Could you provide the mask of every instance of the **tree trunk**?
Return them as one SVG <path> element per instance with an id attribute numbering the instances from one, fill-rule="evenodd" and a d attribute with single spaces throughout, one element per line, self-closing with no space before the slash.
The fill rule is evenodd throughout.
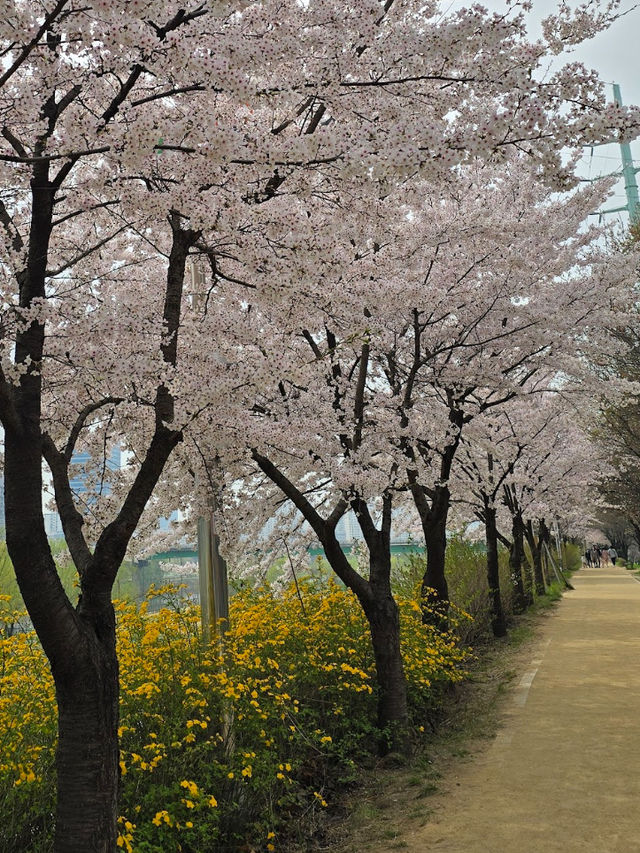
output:
<path id="1" fill-rule="evenodd" d="M 21 435 L 10 429 L 5 432 L 5 492 L 7 544 L 22 594 L 52 669 L 58 706 L 58 741 L 57 759 L 58 795 L 54 845 L 54 853 L 113 853 L 116 848 L 117 829 L 118 745 L 118 669 L 115 648 L 115 617 L 109 594 L 94 597 L 93 604 L 85 593 L 75 611 L 61 586 L 46 536 L 42 512 L 40 438 L 26 429 Z"/>
<path id="2" fill-rule="evenodd" d="M 58 713 L 58 735 L 57 766 L 58 796 L 54 852 L 59 853 L 112 853 L 116 850 L 117 828 L 117 804 L 119 773 L 118 727 L 119 713 L 118 701 L 119 695 L 118 665 L 115 648 L 115 619 L 110 602 L 95 623 L 86 626 L 86 642 L 81 654 L 74 655 L 75 665 L 71 671 L 67 665 L 63 674 L 54 667 Z"/>
<path id="3" fill-rule="evenodd" d="M 487 551 L 487 576 L 492 617 L 492 629 L 495 637 L 503 637 L 507 634 L 506 622 L 501 599 L 499 576 L 498 543 L 495 508 L 485 496 L 484 501 L 485 527 Z"/>
<path id="4" fill-rule="evenodd" d="M 548 551 L 550 550 L 551 540 L 550 532 L 543 518 L 541 518 L 538 523 L 539 527 L 539 545 L 541 553 L 541 564 L 543 572 L 543 579 L 546 587 L 549 587 L 551 583 L 550 577 L 551 579 L 550 566 L 548 556 Z M 547 547 L 546 552 L 544 547 L 545 543 Z"/>
<path id="5" fill-rule="evenodd" d="M 523 612 L 531 602 L 531 586 L 525 591 L 523 580 L 524 544 L 524 527 L 521 515 L 517 513 L 512 516 L 512 539 L 509 557 L 510 576 L 513 592 L 514 610 L 519 613 Z"/>
<path id="6" fill-rule="evenodd" d="M 445 571 L 446 541 L 446 527 L 450 502 L 450 494 L 447 486 L 437 486 L 428 512 L 420 514 L 425 541 L 427 564 L 421 587 L 421 597 L 423 608 L 423 623 L 446 627 L 448 623 L 449 594 Z"/>
<path id="7" fill-rule="evenodd" d="M 407 692 L 400 643 L 400 627 L 398 607 L 390 591 L 386 595 L 376 596 L 372 602 L 368 604 L 365 611 L 369 624 L 376 667 L 378 692 L 377 723 L 383 734 L 383 739 L 380 746 L 382 752 L 395 751 L 403 751 L 407 748 L 408 726 Z"/>
<path id="8" fill-rule="evenodd" d="M 545 593 L 545 585 L 542 564 L 542 539 L 536 540 L 532 523 L 529 519 L 525 527 L 525 535 L 532 555 L 535 592 L 536 596 L 543 596 Z"/>

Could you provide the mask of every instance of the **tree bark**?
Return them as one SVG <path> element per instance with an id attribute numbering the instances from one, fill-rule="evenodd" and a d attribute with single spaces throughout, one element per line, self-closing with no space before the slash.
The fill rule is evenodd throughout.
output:
<path id="1" fill-rule="evenodd" d="M 445 569 L 446 545 L 446 527 L 450 502 L 450 494 L 447 486 L 437 486 L 430 508 L 420 514 L 425 543 L 427 564 L 421 587 L 421 596 L 424 623 L 444 627 L 448 626 L 449 595 Z"/>
<path id="2" fill-rule="evenodd" d="M 58 796 L 56 822 L 55 853 L 111 853 L 116 849 L 117 829 L 117 798 L 119 775 L 118 721 L 119 717 L 119 689 L 118 666 L 115 648 L 115 618 L 110 602 L 86 626 L 84 646 L 81 651 L 73 650 L 74 665 L 72 670 L 54 671 L 58 709 L 58 733 L 57 768 Z"/>
<path id="3" fill-rule="evenodd" d="M 550 532 L 543 518 L 538 520 L 539 536 L 539 545 L 541 553 L 541 565 L 543 573 L 543 579 L 546 587 L 549 587 L 551 583 L 550 576 L 550 568 L 547 553 L 545 553 L 544 544 L 550 550 L 551 542 Z"/>
<path id="4" fill-rule="evenodd" d="M 484 505 L 485 527 L 487 551 L 487 576 L 492 617 L 492 630 L 495 637 L 502 637 L 506 635 L 507 631 L 500 590 L 496 512 L 495 508 L 485 495 L 483 499 Z"/>
<path id="5" fill-rule="evenodd" d="M 536 596 L 543 596 L 545 593 L 545 585 L 542 564 L 542 539 L 536 540 L 532 523 L 529 519 L 525 527 L 525 536 L 531 552 L 533 563 L 533 568 L 535 591 Z"/>
<path id="6" fill-rule="evenodd" d="M 407 747 L 408 724 L 407 691 L 400 644 L 400 624 L 398 607 L 390 590 L 376 590 L 364 609 L 369 625 L 376 667 L 378 692 L 377 713 L 377 723 L 383 734 L 380 751 L 402 751 Z"/>
<path id="7" fill-rule="evenodd" d="M 0 408 L 5 429 L 5 509 L 7 546 L 25 604 L 51 667 L 58 705 L 57 798 L 54 853 L 112 853 L 116 850 L 118 779 L 118 710 L 119 688 L 115 638 L 115 616 L 111 601 L 111 589 L 131 536 L 170 454 L 183 435 L 165 425 L 172 417 L 172 397 L 161 385 L 156 394 L 156 429 L 139 471 L 114 521 L 104 530 L 92 554 L 82 534 L 82 518 L 76 510 L 69 490 L 68 463 L 73 447 L 70 443 L 66 456 L 41 429 L 42 378 L 40 373 L 45 329 L 43 324 L 33 321 L 16 335 L 15 360 L 26 368 L 18 386 L 11 386 L 0 373 Z M 20 306 L 28 309 L 35 298 L 44 298 L 44 275 L 54 190 L 43 175 L 32 182 L 34 194 L 30 251 L 27 268 L 20 278 Z M 58 504 L 68 544 L 80 576 L 81 596 L 74 609 L 62 587 L 47 539 L 42 508 L 42 454 L 50 460 Z M 170 258 L 167 282 L 168 303 L 163 314 L 169 330 L 177 335 L 186 254 L 197 235 L 174 228 L 174 248 Z M 162 348 L 163 361 L 173 363 L 175 352 Z"/>
<path id="8" fill-rule="evenodd" d="M 449 406 L 449 419 L 453 432 L 453 439 L 445 448 L 440 461 L 439 484 L 431 489 L 427 489 L 418 483 L 417 472 L 408 470 L 410 489 L 422 524 L 427 560 L 427 567 L 422 581 L 421 598 L 423 605 L 423 622 L 443 628 L 448 628 L 449 595 L 445 571 L 446 539 L 446 527 L 450 502 L 450 493 L 447 484 L 449 480 L 454 459 L 460 442 L 465 416 L 457 406 L 454 395 L 451 391 L 447 391 Z"/>
<path id="9" fill-rule="evenodd" d="M 369 581 L 366 596 L 359 598 L 369 624 L 376 667 L 378 693 L 377 712 L 377 723 L 383 734 L 379 747 L 382 754 L 391 751 L 405 751 L 408 747 L 408 713 L 406 683 L 401 650 L 399 611 L 391 589 L 391 499 L 388 494 L 383 497 L 383 512 L 380 530 L 375 526 L 365 501 L 357 498 L 351 502 L 369 550 Z"/>
<path id="10" fill-rule="evenodd" d="M 510 575 L 513 592 L 514 610 L 519 613 L 523 612 L 530 603 L 531 589 L 526 590 L 523 581 L 523 564 L 525 560 L 524 549 L 524 527 L 522 516 L 516 512 L 512 517 L 512 537 L 509 558 Z"/>
<path id="11" fill-rule="evenodd" d="M 47 541 L 42 514 L 41 483 L 41 461 L 38 439 L 27 432 L 21 436 L 8 429 L 5 435 L 6 462 L 5 485 L 8 548 L 23 597 L 52 669 L 58 706 L 58 731 L 57 768 L 58 792 L 54 846 L 54 853 L 113 853 L 117 836 L 118 740 L 118 668 L 115 647 L 115 618 L 109 595 L 91 603 L 84 595 L 75 612 L 62 587 Z"/>

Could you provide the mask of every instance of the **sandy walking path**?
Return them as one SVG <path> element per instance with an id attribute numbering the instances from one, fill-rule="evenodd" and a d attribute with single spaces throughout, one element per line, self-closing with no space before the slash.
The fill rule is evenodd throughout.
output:
<path id="1" fill-rule="evenodd" d="M 583 568 L 572 580 L 576 591 L 568 592 L 544 627 L 529 664 L 507 700 L 503 722 L 492 745 L 468 763 L 458 766 L 443 792 L 435 798 L 435 811 L 426 826 L 402 835 L 402 849 L 411 853 L 579 853 L 640 853 L 640 585 L 626 569 L 610 566 L 601 569 Z"/>

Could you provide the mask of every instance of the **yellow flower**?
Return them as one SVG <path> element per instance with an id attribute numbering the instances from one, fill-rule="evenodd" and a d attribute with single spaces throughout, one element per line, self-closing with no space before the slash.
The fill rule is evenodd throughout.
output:
<path id="1" fill-rule="evenodd" d="M 188 790 L 190 795 L 195 798 L 199 796 L 199 790 L 197 785 L 195 782 L 188 780 L 184 780 L 180 782 L 180 786 Z"/>

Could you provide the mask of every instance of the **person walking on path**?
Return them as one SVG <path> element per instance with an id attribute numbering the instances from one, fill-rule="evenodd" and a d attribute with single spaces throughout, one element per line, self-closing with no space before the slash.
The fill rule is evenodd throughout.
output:
<path id="1" fill-rule="evenodd" d="M 608 550 L 608 555 L 611 561 L 612 565 L 616 566 L 617 552 L 613 546 L 611 546 Z"/>

